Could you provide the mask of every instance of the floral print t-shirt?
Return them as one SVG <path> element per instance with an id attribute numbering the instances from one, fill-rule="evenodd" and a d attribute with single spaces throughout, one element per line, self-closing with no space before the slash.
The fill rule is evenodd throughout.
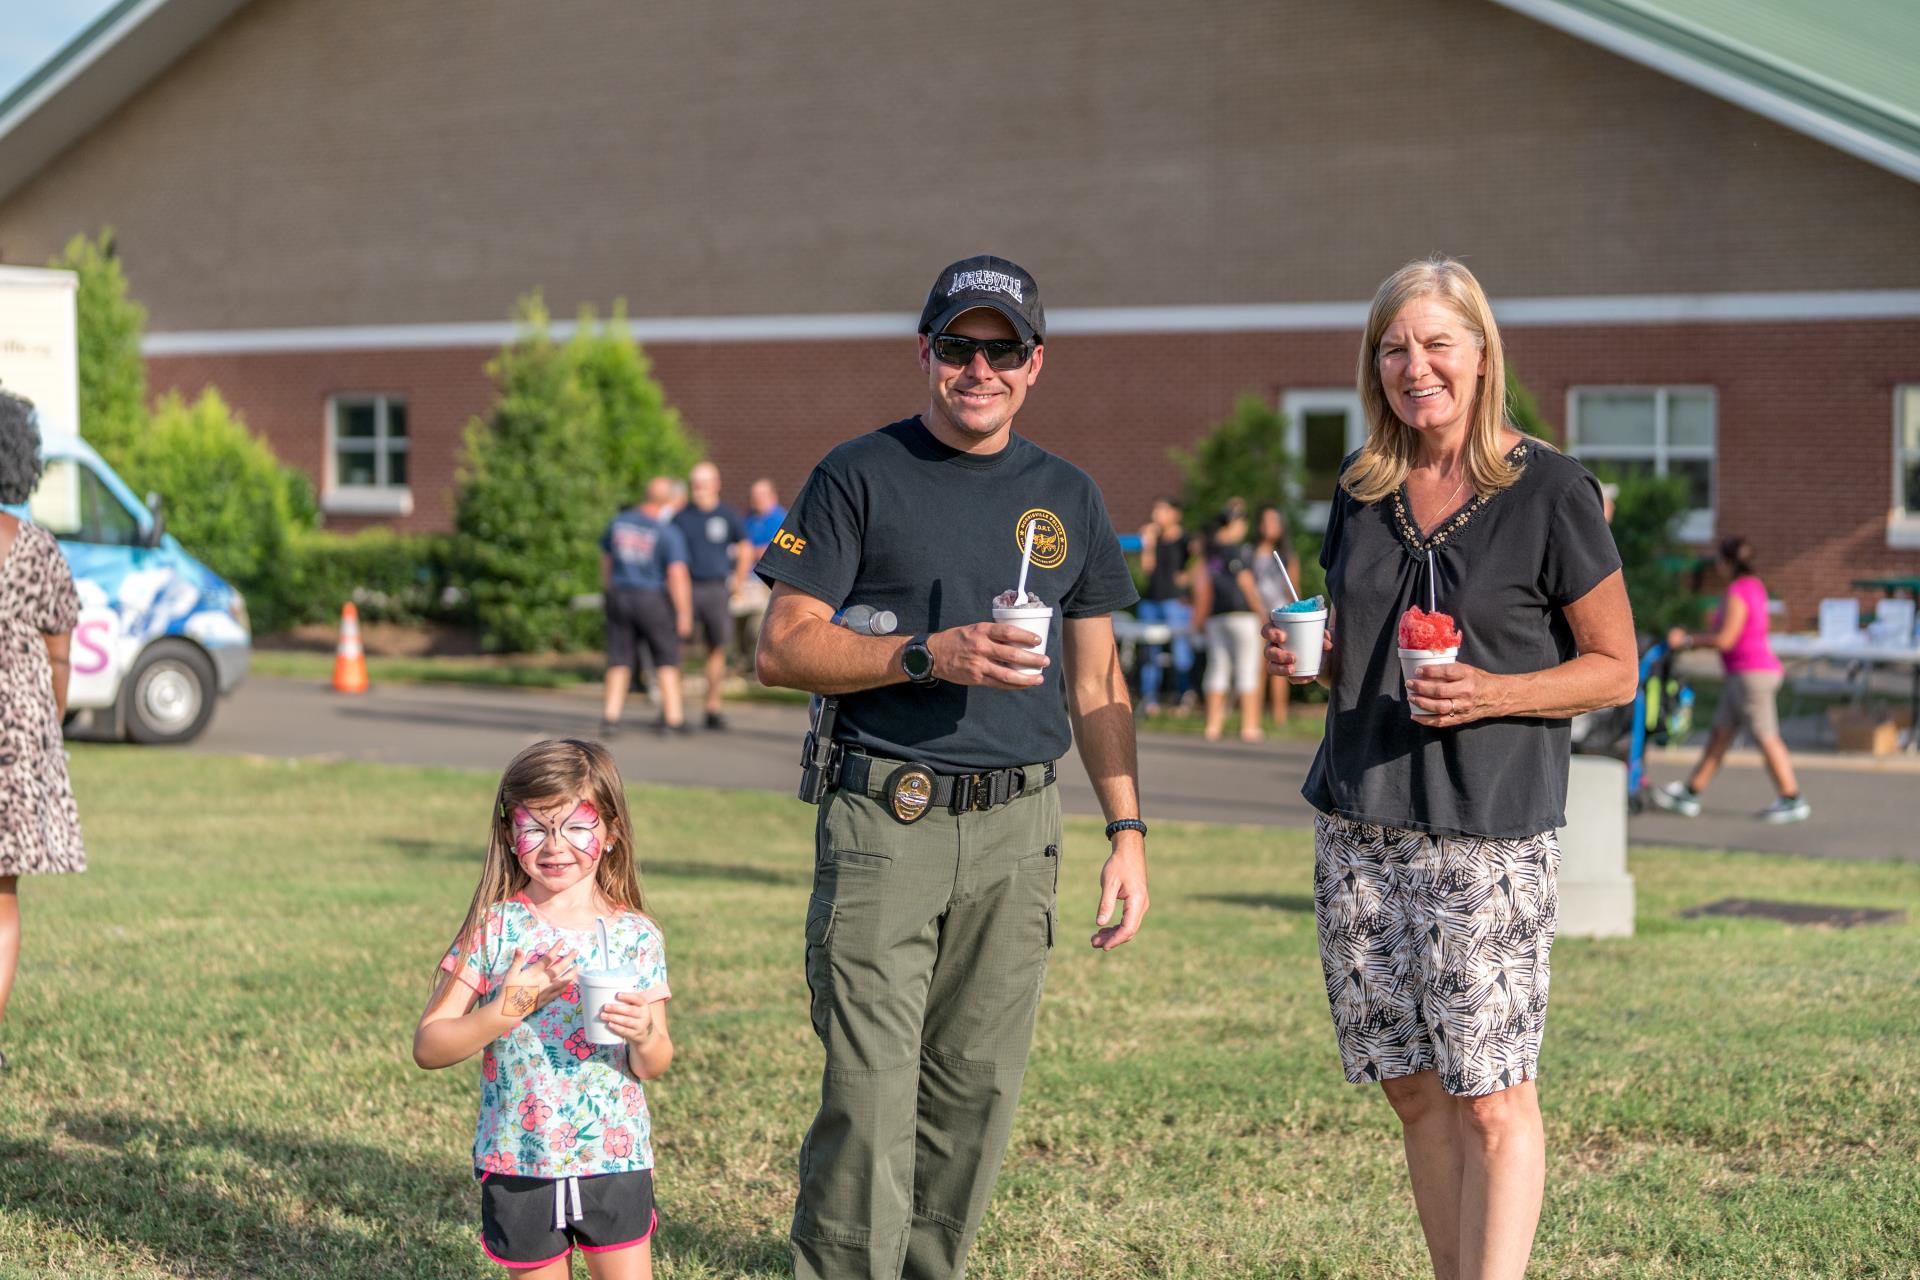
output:
<path id="1" fill-rule="evenodd" d="M 474 1146 L 475 1171 L 541 1178 L 583 1177 L 652 1169 L 650 1118 L 641 1083 L 627 1069 L 627 1044 L 595 1045 L 588 1042 L 579 983 L 575 983 L 483 1050 L 481 1102 Z M 576 970 L 635 966 L 639 975 L 632 987 L 652 1002 L 669 998 L 663 940 L 652 920 L 633 912 L 606 919 L 612 957 L 602 955 L 596 932 L 565 929 L 541 917 L 522 894 L 490 910 L 471 942 L 485 941 L 462 959 L 452 947 L 440 966 L 480 994 L 482 1003 L 493 997 L 517 950 L 533 958 L 563 943 L 576 957 Z"/>

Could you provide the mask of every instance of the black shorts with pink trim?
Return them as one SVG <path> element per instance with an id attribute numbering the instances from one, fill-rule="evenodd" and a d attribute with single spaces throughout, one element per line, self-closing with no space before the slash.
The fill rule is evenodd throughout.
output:
<path id="1" fill-rule="evenodd" d="M 533 1268 L 567 1256 L 575 1246 L 586 1252 L 604 1252 L 638 1246 L 650 1238 L 657 1223 L 650 1169 L 586 1177 L 548 1179 L 489 1173 L 480 1174 L 483 1251 L 495 1262 L 509 1268 Z"/>

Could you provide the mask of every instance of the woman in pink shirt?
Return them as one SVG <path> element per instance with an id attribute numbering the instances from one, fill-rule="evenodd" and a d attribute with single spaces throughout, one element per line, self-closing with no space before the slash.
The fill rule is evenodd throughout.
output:
<path id="1" fill-rule="evenodd" d="M 1758 815 L 1763 821 L 1776 824 L 1800 821 L 1810 816 L 1810 805 L 1799 793 L 1791 762 L 1778 726 L 1776 699 L 1782 680 L 1782 666 L 1772 651 L 1768 635 L 1768 596 L 1764 585 L 1752 570 L 1752 545 L 1738 537 L 1723 541 L 1719 556 L 1731 575 L 1721 608 L 1715 614 L 1712 630 L 1692 635 L 1677 627 L 1668 635 L 1674 649 L 1710 646 L 1720 652 L 1727 679 L 1705 752 L 1687 781 L 1655 790 L 1652 797 L 1657 807 L 1692 818 L 1700 813 L 1699 796 L 1717 773 L 1737 732 L 1745 728 L 1759 748 L 1778 793 L 1778 799 Z"/>

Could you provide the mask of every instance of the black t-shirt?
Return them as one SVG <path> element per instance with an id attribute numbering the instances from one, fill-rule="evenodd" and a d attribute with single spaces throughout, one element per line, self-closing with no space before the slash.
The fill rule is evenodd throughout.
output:
<path id="1" fill-rule="evenodd" d="M 1404 491 L 1364 506 L 1337 489 L 1321 553 L 1332 609 L 1334 680 L 1324 739 L 1301 793 L 1315 808 L 1350 820 L 1450 836 L 1522 838 L 1564 825 L 1570 741 L 1568 720 L 1510 716 L 1440 729 L 1411 720 L 1398 659 L 1398 621 L 1406 608 L 1428 606 L 1428 546 L 1433 549 L 1438 610 L 1451 615 L 1463 637 L 1460 662 L 1506 675 L 1549 669 L 1578 655 L 1563 611 L 1622 565 L 1602 511 L 1598 481 L 1578 462 L 1536 441 L 1525 441 L 1507 455 L 1525 467 L 1511 488 L 1486 500 L 1476 498 L 1426 540 L 1412 526 Z"/>
<path id="2" fill-rule="evenodd" d="M 685 539 L 690 577 L 695 583 L 729 578 L 733 570 L 732 547 L 747 539 L 744 522 L 730 506 L 722 502 L 709 511 L 703 511 L 690 504 L 674 514 L 673 523 Z"/>
<path id="3" fill-rule="evenodd" d="M 1175 600 L 1182 598 L 1183 592 L 1177 579 L 1189 559 L 1185 535 L 1181 534 L 1170 539 L 1163 537 L 1156 542 L 1155 566 L 1149 577 L 1145 598 L 1152 601 Z"/>
<path id="4" fill-rule="evenodd" d="M 1251 606 L 1239 581 L 1239 574 L 1250 571 L 1253 559 L 1253 550 L 1249 544 L 1212 542 L 1207 549 L 1207 568 L 1211 581 L 1213 596 L 1211 612 L 1215 615 L 1250 611 Z"/>
<path id="5" fill-rule="evenodd" d="M 1016 587 L 1027 523 L 1039 520 L 1028 590 L 1058 611 L 1047 635 L 1045 681 L 1032 689 L 1000 690 L 941 682 L 927 688 L 901 683 L 842 696 L 836 738 L 872 754 L 921 761 L 944 773 L 968 772 L 1057 759 L 1071 743 L 1062 676 L 1061 618 L 1097 617 L 1132 605 L 1138 599 L 1098 487 L 1084 472 L 1015 433 L 1002 451 L 986 458 L 952 450 L 914 417 L 838 445 L 814 470 L 756 569 L 769 583 L 784 582 L 837 608 L 859 603 L 895 612 L 900 635 L 927 633 L 991 619 L 992 597 Z"/>

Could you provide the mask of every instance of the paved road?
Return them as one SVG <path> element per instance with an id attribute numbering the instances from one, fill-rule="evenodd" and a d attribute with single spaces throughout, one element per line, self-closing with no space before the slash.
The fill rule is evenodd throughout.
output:
<path id="1" fill-rule="evenodd" d="M 461 766 L 497 770 L 522 746 L 551 735 L 593 736 L 598 726 L 598 695 L 586 688 L 562 691 L 485 690 L 451 685 L 382 686 L 361 697 L 342 697 L 321 686 L 256 677 L 220 707 L 212 725 L 193 750 Z M 1815 808 L 1810 823 L 1769 828 L 1750 817 L 1772 797 L 1764 776 L 1749 757 L 1738 757 L 1707 796 L 1708 813 L 1691 821 L 1655 812 L 1631 820 L 1630 835 L 1637 842 L 1751 849 L 1838 857 L 1919 860 L 1920 767 L 1905 761 L 1834 768 L 1808 757 L 1802 783 Z M 1185 736 L 1148 734 L 1141 739 L 1142 786 L 1148 816 L 1303 827 L 1313 814 L 1297 793 L 1314 748 L 1301 743 L 1213 744 Z M 805 715 L 796 705 L 731 703 L 729 731 L 668 739 L 631 729 L 610 744 L 628 780 L 791 791 L 797 782 L 797 759 Z M 1075 756 L 1062 763 L 1063 803 L 1070 813 L 1098 814 L 1093 791 Z M 1683 775 L 1686 756 L 1656 758 L 1649 772 L 1658 783 Z"/>

